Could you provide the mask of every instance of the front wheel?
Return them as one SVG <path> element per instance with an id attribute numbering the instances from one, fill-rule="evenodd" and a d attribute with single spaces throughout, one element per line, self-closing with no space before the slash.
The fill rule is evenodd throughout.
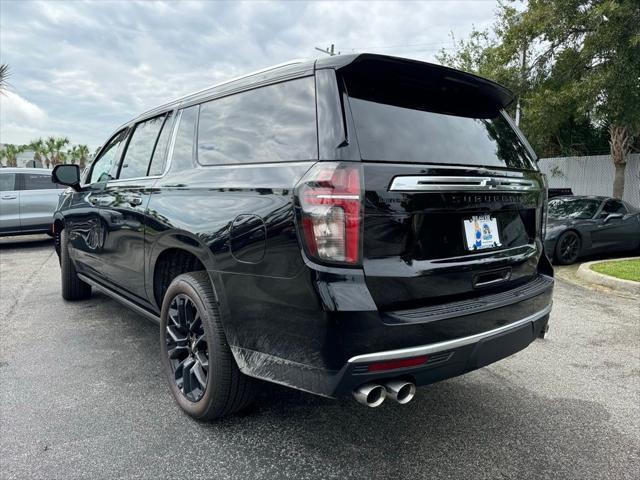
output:
<path id="1" fill-rule="evenodd" d="M 79 278 L 74 265 L 69 256 L 69 240 L 67 230 L 63 229 L 60 234 L 60 256 L 61 278 L 61 285 L 62 297 L 66 300 L 78 300 L 85 299 L 91 296 L 91 286 Z"/>
<path id="2" fill-rule="evenodd" d="M 567 265 L 575 263 L 579 256 L 581 245 L 581 240 L 577 233 L 573 231 L 567 231 L 560 236 L 557 242 L 556 247 L 555 255 L 557 263 L 563 265 Z"/>
<path id="3" fill-rule="evenodd" d="M 163 299 L 160 334 L 161 358 L 170 389 L 176 401 L 183 410 L 193 417 L 202 420 L 212 420 L 240 410 L 248 405 L 253 398 L 254 388 L 254 380 L 244 375 L 239 371 L 231 352 L 222 327 L 217 301 L 207 273 L 202 271 L 179 275 L 171 283 Z"/>

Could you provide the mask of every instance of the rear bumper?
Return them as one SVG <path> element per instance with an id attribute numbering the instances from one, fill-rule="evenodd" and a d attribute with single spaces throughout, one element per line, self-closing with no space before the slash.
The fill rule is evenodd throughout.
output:
<path id="1" fill-rule="evenodd" d="M 522 350 L 543 332 L 548 322 L 551 303 L 553 280 L 545 276 L 541 281 L 537 280 L 518 290 L 520 297 L 515 299 L 501 295 L 488 302 L 486 296 L 476 300 L 486 306 L 457 302 L 455 309 L 465 307 L 464 311 L 451 310 L 446 318 L 432 308 L 430 319 L 423 310 L 420 318 L 410 318 L 415 312 L 402 312 L 394 317 L 378 312 L 341 312 L 331 332 L 325 338 L 323 348 L 335 351 L 334 357 L 344 359 L 337 362 L 337 368 L 317 365 L 237 346 L 231 347 L 239 367 L 245 374 L 298 389 L 325 396 L 334 397 L 347 394 L 363 383 L 401 377 L 410 379 L 418 385 L 425 385 L 462 374 L 489 364 Z M 385 371 L 369 371 L 369 364 L 424 356 L 428 357 L 424 363 L 416 366 Z M 297 346 L 289 344 L 292 353 Z"/>
<path id="2" fill-rule="evenodd" d="M 340 382 L 336 387 L 336 393 L 347 393 L 363 383 L 383 380 L 389 378 L 404 377 L 412 379 L 416 385 L 425 385 L 456 376 L 485 366 L 514 354 L 525 348 L 543 332 L 548 322 L 551 304 L 544 309 L 517 321 L 489 331 L 478 334 L 442 342 L 409 348 L 372 353 L 353 357 L 348 362 Z M 384 373 L 368 371 L 369 365 L 392 360 L 410 359 L 416 357 L 426 357 L 427 361 L 423 365 L 390 371 Z"/>

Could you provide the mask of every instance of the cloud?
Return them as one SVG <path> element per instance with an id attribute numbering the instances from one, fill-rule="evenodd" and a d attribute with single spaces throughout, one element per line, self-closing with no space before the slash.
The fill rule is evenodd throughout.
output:
<path id="1" fill-rule="evenodd" d="M 468 1 L 393 2 L 63 2 L 3 2 L 0 22 L 1 62 L 11 65 L 13 91 L 48 115 L 19 123 L 23 130 L 11 129 L 2 116 L 2 141 L 18 142 L 17 135 L 24 135 L 25 128 L 39 136 L 47 134 L 68 135 L 74 143 L 101 144 L 115 128 L 143 111 L 187 93 L 244 73 L 295 58 L 314 58 L 324 55 L 313 48 L 325 48 L 333 42 L 341 53 L 369 51 L 433 61 L 436 51 L 452 46 L 450 31 L 459 39 L 470 31 L 472 23 L 481 28 L 492 22 L 496 2 Z"/>
<path id="2" fill-rule="evenodd" d="M 30 140 L 24 136 L 30 136 L 37 133 L 39 129 L 45 126 L 47 121 L 47 113 L 37 105 L 25 99 L 16 93 L 9 91 L 0 96 L 0 143 L 25 143 Z"/>

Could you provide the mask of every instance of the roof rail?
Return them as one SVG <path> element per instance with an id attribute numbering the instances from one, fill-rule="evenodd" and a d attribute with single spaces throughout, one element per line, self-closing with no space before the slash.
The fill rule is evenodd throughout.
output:
<path id="1" fill-rule="evenodd" d="M 308 59 L 294 59 L 289 61 L 285 62 L 261 69 L 230 79 L 220 83 L 209 86 L 199 90 L 182 96 L 172 101 L 166 104 L 174 103 L 187 98 L 204 92 L 213 88 L 214 88 L 243 79 L 273 70 L 280 68 L 305 62 Z"/>

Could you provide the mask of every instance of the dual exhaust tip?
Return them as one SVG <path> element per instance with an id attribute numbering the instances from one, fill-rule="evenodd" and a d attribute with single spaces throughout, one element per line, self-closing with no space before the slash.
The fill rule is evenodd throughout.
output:
<path id="1" fill-rule="evenodd" d="M 411 382 L 400 380 L 391 380 L 383 384 L 371 383 L 364 384 L 354 390 L 353 394 L 356 401 L 363 405 L 374 408 L 379 406 L 384 402 L 386 398 L 390 398 L 400 404 L 404 404 L 408 403 L 414 398 L 416 391 L 416 386 Z"/>

